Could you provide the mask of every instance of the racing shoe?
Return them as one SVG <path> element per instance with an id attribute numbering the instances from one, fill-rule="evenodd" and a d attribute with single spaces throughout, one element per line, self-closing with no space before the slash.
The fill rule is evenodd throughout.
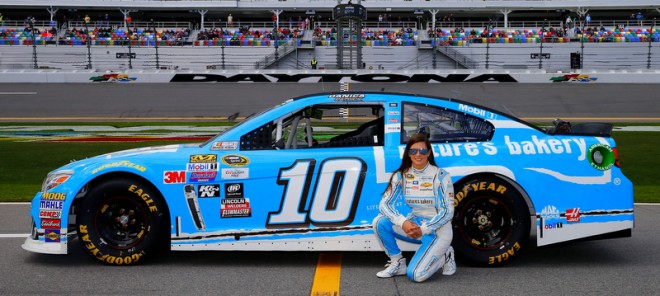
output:
<path id="1" fill-rule="evenodd" d="M 401 275 L 405 275 L 407 267 L 405 258 L 402 258 L 397 261 L 393 262 L 391 260 L 385 265 L 386 269 L 381 271 L 377 273 L 377 276 L 381 278 L 389 278 L 395 276 Z"/>
<path id="2" fill-rule="evenodd" d="M 454 256 L 454 251 L 453 247 L 450 246 L 446 252 L 445 254 L 446 258 L 445 265 L 444 263 L 442 274 L 445 275 L 453 275 L 456 271 L 456 264 Z"/>

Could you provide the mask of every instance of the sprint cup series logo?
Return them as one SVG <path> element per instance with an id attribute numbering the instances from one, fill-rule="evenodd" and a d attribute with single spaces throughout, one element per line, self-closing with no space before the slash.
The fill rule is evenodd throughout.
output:
<path id="1" fill-rule="evenodd" d="M 242 167 L 247 166 L 250 162 L 248 158 L 240 155 L 230 154 L 222 157 L 222 162 L 227 165 L 229 166 L 236 167 Z"/>

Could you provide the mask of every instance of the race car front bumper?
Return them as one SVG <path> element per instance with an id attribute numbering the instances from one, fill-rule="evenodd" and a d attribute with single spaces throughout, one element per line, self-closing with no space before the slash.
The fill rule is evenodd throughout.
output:
<path id="1" fill-rule="evenodd" d="M 68 240 L 66 228 L 44 230 L 46 229 L 38 229 L 34 221 L 32 221 L 32 228 L 30 236 L 28 236 L 21 247 L 26 250 L 31 252 L 47 254 L 67 254 L 68 248 L 67 249 Z"/>

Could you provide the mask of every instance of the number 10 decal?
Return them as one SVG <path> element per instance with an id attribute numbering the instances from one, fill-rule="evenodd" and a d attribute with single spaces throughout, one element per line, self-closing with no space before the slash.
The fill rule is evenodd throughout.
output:
<path id="1" fill-rule="evenodd" d="M 310 186 L 314 177 L 316 161 L 312 159 L 303 159 L 297 160 L 289 167 L 280 169 L 278 176 L 277 184 L 285 186 L 279 211 L 269 212 L 266 227 L 273 228 L 308 227 L 310 223 L 318 227 L 339 226 L 348 225 L 353 221 L 362 189 L 367 168 L 366 164 L 361 158 L 347 157 L 341 158 L 329 158 L 322 161 L 319 167 L 315 184 L 310 194 Z M 307 202 L 308 196 L 311 196 L 309 203 Z"/>

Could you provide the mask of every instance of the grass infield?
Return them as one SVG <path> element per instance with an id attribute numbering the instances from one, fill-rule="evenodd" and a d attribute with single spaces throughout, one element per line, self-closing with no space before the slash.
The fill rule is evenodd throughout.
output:
<path id="1" fill-rule="evenodd" d="M 177 141 L 117 142 L 50 142 L 3 140 L 0 136 L 0 202 L 9 202 L 30 201 L 40 189 L 41 184 L 47 173 L 71 161 L 110 152 L 140 147 L 161 145 L 185 142 Z M 614 131 L 613 136 L 617 143 L 621 165 L 624 173 L 634 183 L 634 190 L 635 202 L 660 202 L 660 158 L 655 157 L 655 147 L 660 147 L 660 132 L 618 132 Z M 146 123 L 124 123 L 120 124 L 112 123 L 96 123 L 92 125 L 100 125 L 122 127 L 144 125 Z M 210 126 L 221 126 L 227 123 L 199 123 L 179 123 L 179 125 Z M 164 130 L 168 130 L 165 126 L 177 124 L 161 124 L 151 123 L 148 125 L 162 125 Z M 56 125 L 82 125 L 74 122 L 70 124 L 57 123 Z M 24 125 L 29 124 L 4 124 L 1 126 Z"/>

